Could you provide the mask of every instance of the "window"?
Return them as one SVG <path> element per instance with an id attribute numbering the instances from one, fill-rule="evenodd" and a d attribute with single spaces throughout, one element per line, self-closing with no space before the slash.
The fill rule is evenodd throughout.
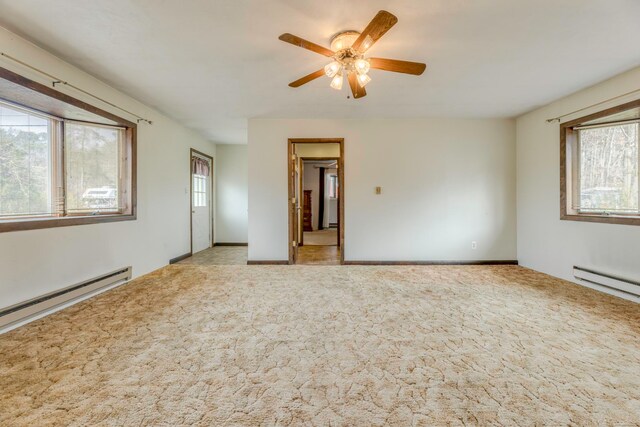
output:
<path id="1" fill-rule="evenodd" d="M 207 207 L 207 176 L 193 174 L 193 207 Z"/>
<path id="2" fill-rule="evenodd" d="M 66 189 L 66 211 L 71 214 L 82 213 L 107 213 L 120 212 L 126 208 L 126 200 L 120 197 L 122 192 L 126 190 L 122 184 L 123 142 L 123 129 L 70 123 L 65 125 L 65 167 Z"/>
<path id="3" fill-rule="evenodd" d="M 640 224 L 640 177 L 639 173 L 640 157 L 639 143 L 640 117 L 640 102 L 633 102 L 626 108 L 619 107 L 562 125 L 562 183 L 561 187 L 562 219 L 581 220 L 627 224 Z"/>
<path id="4" fill-rule="evenodd" d="M 54 208 L 53 165 L 54 151 L 53 137 L 55 124 L 51 119 L 20 108 L 13 107 L 6 103 L 0 101 L 0 218 L 16 218 L 28 216 L 44 216 L 51 215 Z"/>
<path id="5" fill-rule="evenodd" d="M 337 198 L 338 196 L 338 179 L 337 175 L 329 175 L 329 197 L 332 198 Z"/>
<path id="6" fill-rule="evenodd" d="M 134 124 L 0 68 L 0 77 L 5 78 L 1 87 L 0 98 L 8 99 L 19 93 L 20 104 L 0 99 L 0 232 L 135 219 L 135 124 Z M 32 100 L 37 109 L 22 105 Z"/>
<path id="7" fill-rule="evenodd" d="M 79 215 L 120 214 L 127 210 L 127 190 L 125 184 L 124 128 L 73 122 L 50 117 L 4 102 L 0 103 L 0 220 L 74 216 Z"/>
<path id="8" fill-rule="evenodd" d="M 638 123 L 582 129 L 578 130 L 579 164 L 579 171 L 578 181 L 580 185 L 577 208 L 581 212 L 594 212 L 638 214 Z"/>

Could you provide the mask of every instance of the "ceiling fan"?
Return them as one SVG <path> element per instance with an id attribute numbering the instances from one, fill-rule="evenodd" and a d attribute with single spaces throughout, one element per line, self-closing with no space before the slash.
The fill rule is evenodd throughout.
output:
<path id="1" fill-rule="evenodd" d="M 324 75 L 332 79 L 330 86 L 341 91 L 344 77 L 346 76 L 355 99 L 366 96 L 365 85 L 372 80 L 368 75 L 370 68 L 415 75 L 421 75 L 426 68 L 426 64 L 400 60 L 377 58 L 366 58 L 365 54 L 367 50 L 398 22 L 397 16 L 381 9 L 362 32 L 352 31 L 344 31 L 337 34 L 331 39 L 331 50 L 288 33 L 283 34 L 278 38 L 283 41 L 315 52 L 333 59 L 331 63 L 327 64 L 324 68 L 307 75 L 289 84 L 290 87 L 299 87 Z"/>

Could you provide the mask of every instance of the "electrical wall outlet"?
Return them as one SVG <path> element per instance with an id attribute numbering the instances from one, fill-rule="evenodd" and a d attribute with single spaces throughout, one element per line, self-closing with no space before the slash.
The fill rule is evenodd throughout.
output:
<path id="1" fill-rule="evenodd" d="M 476 241 L 472 241 L 471 244 L 471 249 L 475 250 L 476 248 L 477 250 L 477 243 Z"/>

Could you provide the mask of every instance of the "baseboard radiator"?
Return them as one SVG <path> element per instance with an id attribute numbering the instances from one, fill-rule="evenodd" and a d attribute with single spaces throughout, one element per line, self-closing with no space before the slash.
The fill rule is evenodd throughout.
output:
<path id="1" fill-rule="evenodd" d="M 616 290 L 632 296 L 640 297 L 640 281 L 633 280 L 597 271 L 592 269 L 577 266 L 573 266 L 574 276 L 578 280 Z"/>
<path id="2" fill-rule="evenodd" d="M 11 326 L 37 316 L 43 313 L 99 290 L 116 284 L 130 280 L 132 275 L 132 268 L 129 266 L 99 276 L 77 284 L 16 304 L 12 306 L 0 309 L 0 330 L 7 328 L 11 328 Z"/>

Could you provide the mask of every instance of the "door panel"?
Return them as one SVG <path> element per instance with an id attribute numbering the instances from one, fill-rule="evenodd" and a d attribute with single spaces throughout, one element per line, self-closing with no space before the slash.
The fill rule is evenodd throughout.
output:
<path id="1" fill-rule="evenodd" d="M 295 153 L 295 144 L 293 147 L 294 153 L 292 153 L 289 160 L 291 163 L 290 169 L 292 172 L 289 178 L 291 181 L 290 185 L 293 190 L 293 199 L 289 200 L 291 213 L 290 216 L 292 219 L 292 224 L 289 244 L 292 248 L 292 262 L 296 264 L 298 256 L 298 243 L 300 240 L 299 236 L 300 222 L 300 172 L 299 164 L 300 164 L 298 157 Z"/>
<path id="2" fill-rule="evenodd" d="M 192 253 L 196 253 L 209 248 L 212 246 L 211 189 L 211 177 L 193 174 L 192 175 Z"/>

